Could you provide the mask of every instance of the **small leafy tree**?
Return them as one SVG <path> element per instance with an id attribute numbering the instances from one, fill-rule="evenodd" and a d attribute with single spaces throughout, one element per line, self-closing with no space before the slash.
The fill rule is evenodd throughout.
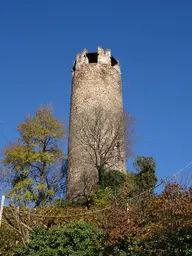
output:
<path id="1" fill-rule="evenodd" d="M 105 236 L 103 232 L 98 230 L 95 230 L 91 223 L 85 222 L 79 221 L 81 222 L 75 222 L 68 226 L 62 227 L 57 227 L 47 230 L 38 228 L 34 233 L 32 233 L 30 241 L 28 245 L 21 248 L 16 251 L 15 256 L 49 256 L 64 255 L 77 256 L 75 255 L 84 256 L 90 256 L 90 255 L 94 256 L 103 255 L 102 252 L 104 248 L 104 244 Z"/>
<path id="2" fill-rule="evenodd" d="M 135 158 L 134 166 L 137 172 L 135 176 L 136 186 L 137 184 L 137 189 L 139 193 L 148 190 L 153 190 L 157 181 L 157 176 L 156 178 L 155 172 L 156 166 L 155 161 L 153 157 L 149 157 L 139 156 Z"/>
<path id="3" fill-rule="evenodd" d="M 51 201 L 58 189 L 58 183 L 59 177 L 57 167 L 60 171 L 60 164 L 64 156 L 62 149 L 62 142 L 65 137 L 63 124 L 53 116 L 53 112 L 51 107 L 44 106 L 37 110 L 34 116 L 29 115 L 24 119 L 26 120 L 17 127 L 20 135 L 16 144 L 8 147 L 5 151 L 5 157 L 2 162 L 10 176 L 10 182 L 12 187 L 8 195 L 17 205 L 28 205 L 39 206 L 48 202 Z"/>
<path id="4" fill-rule="evenodd" d="M 140 214 L 142 219 L 144 220 L 143 218 L 145 214 L 145 209 L 154 194 L 154 190 L 157 179 L 155 172 L 156 166 L 155 161 L 153 157 L 151 157 L 138 156 L 135 160 L 134 164 L 133 164 L 137 172 L 135 175 L 135 183 L 136 187 L 135 194 L 139 196 L 132 201 L 138 206 L 138 211 Z"/>

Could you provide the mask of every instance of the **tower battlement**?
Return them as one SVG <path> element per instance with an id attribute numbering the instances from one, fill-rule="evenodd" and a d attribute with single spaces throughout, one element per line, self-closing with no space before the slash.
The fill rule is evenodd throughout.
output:
<path id="1" fill-rule="evenodd" d="M 88 53 L 88 50 L 86 49 L 83 50 L 82 53 L 78 53 L 76 56 L 76 60 L 73 67 L 73 71 L 75 71 L 79 69 L 82 65 L 86 64 L 95 63 L 109 65 L 113 67 L 120 72 L 120 68 L 119 61 L 114 58 L 111 54 L 111 50 L 108 49 L 104 50 L 103 48 L 99 47 L 98 46 L 97 52 L 92 53 Z"/>

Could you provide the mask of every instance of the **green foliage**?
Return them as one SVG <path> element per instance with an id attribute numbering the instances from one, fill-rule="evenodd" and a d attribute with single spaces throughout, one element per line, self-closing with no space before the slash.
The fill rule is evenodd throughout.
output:
<path id="1" fill-rule="evenodd" d="M 179 228 L 181 229 L 174 230 L 176 229 L 161 230 L 154 232 L 150 239 L 142 238 L 139 239 L 130 235 L 118 240 L 116 243 L 110 246 L 106 246 L 104 255 L 106 256 L 110 255 L 111 256 L 146 256 L 150 255 L 159 256 L 188 256 L 192 255 L 192 229 Z"/>
<path id="2" fill-rule="evenodd" d="M 94 206 L 99 207 L 106 207 L 109 202 L 110 195 L 111 193 L 111 189 L 108 187 L 104 189 L 99 189 L 96 191 L 91 193 L 91 202 Z"/>
<path id="3" fill-rule="evenodd" d="M 99 187 L 96 191 L 92 191 L 92 192 L 90 196 L 90 200 L 92 204 L 98 207 L 105 207 L 109 202 L 110 197 L 112 194 L 116 194 L 123 185 L 126 179 L 126 175 L 123 173 L 119 171 L 111 170 L 112 171 L 107 171 L 103 169 L 102 168 L 99 172 Z"/>
<path id="4" fill-rule="evenodd" d="M 0 232 L 0 255 L 7 256 L 12 256 L 14 251 L 13 248 L 15 247 L 16 243 L 16 241 L 20 241 L 20 237 L 18 236 L 17 232 L 16 232 L 12 229 L 7 228 L 3 226 L 3 228 L 1 225 Z"/>
<path id="5" fill-rule="evenodd" d="M 150 157 L 139 156 L 135 158 L 134 166 L 137 171 L 137 172 L 135 176 L 135 180 L 137 188 L 137 191 L 140 192 L 154 188 L 157 181 L 157 178 L 155 174 L 155 170 L 156 166 L 154 158 Z"/>
<path id="6" fill-rule="evenodd" d="M 178 256 L 182 255 L 183 256 L 192 255 L 192 228 L 188 229 L 189 228 L 182 228 L 182 227 L 178 229 L 171 229 L 171 228 L 166 230 L 156 231 L 151 238 L 143 241 L 142 243 L 143 249 L 142 256 L 153 255 L 157 255 L 157 256 L 161 255 Z"/>
<path id="7" fill-rule="evenodd" d="M 68 226 L 62 227 L 53 228 L 48 230 L 38 228 L 31 236 L 30 241 L 28 245 L 18 249 L 14 256 L 49 256 L 64 255 L 77 256 L 75 255 L 84 256 L 90 256 L 90 255 L 94 256 L 102 255 L 104 247 L 104 243 L 105 237 L 104 233 L 98 230 L 95 230 L 92 224 L 84 222 L 77 222 Z"/>
<path id="8" fill-rule="evenodd" d="M 110 189 L 114 192 L 117 192 L 118 190 L 123 184 L 125 180 L 125 174 L 122 172 L 114 170 L 107 171 L 103 169 L 101 169 L 99 175 L 99 185 L 101 189 L 105 189 L 107 187 L 112 188 Z"/>
<path id="9" fill-rule="evenodd" d="M 142 249 L 140 243 L 137 238 L 131 236 L 127 236 L 123 238 L 118 240 L 114 245 L 110 245 L 105 247 L 105 256 L 139 256 L 141 252 Z"/>
<path id="10" fill-rule="evenodd" d="M 43 107 L 38 110 L 34 116 L 27 116 L 24 122 L 19 125 L 18 128 L 20 135 L 16 144 L 9 147 L 5 150 L 5 157 L 2 162 L 10 175 L 10 180 L 13 188 L 9 192 L 8 197 L 15 203 L 19 205 L 26 205 L 28 204 L 38 206 L 50 201 L 51 201 L 57 191 L 59 182 L 56 178 L 56 173 L 57 165 L 64 157 L 64 155 L 60 145 L 62 141 L 65 137 L 64 132 L 64 127 L 53 115 L 52 109 L 49 107 Z M 55 174 L 54 175 L 52 169 L 54 169 Z"/>
<path id="11" fill-rule="evenodd" d="M 71 202 L 67 202 L 67 201 L 61 198 L 56 199 L 53 203 L 53 206 L 60 208 L 65 208 L 66 207 L 73 206 L 73 205 Z"/>

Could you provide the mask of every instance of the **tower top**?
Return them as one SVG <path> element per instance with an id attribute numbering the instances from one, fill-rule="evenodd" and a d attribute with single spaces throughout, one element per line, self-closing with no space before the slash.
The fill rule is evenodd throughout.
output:
<path id="1" fill-rule="evenodd" d="M 74 71 L 78 70 L 81 66 L 85 64 L 96 63 L 102 64 L 109 65 L 113 67 L 120 72 L 120 68 L 119 61 L 114 58 L 111 54 L 111 50 L 107 49 L 105 50 L 99 46 L 97 50 L 97 52 L 89 53 L 88 54 L 88 50 L 86 48 L 81 52 L 83 53 L 78 53 L 76 56 L 76 60 L 73 67 L 73 71 Z"/>

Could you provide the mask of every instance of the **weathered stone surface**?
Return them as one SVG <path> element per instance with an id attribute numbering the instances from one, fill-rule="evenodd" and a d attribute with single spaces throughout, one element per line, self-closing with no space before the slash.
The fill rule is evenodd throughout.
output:
<path id="1" fill-rule="evenodd" d="M 97 184 L 98 180 L 98 175 L 96 167 L 90 162 L 88 154 L 78 142 L 76 135 L 82 132 L 79 125 L 82 121 L 82 117 L 94 115 L 94 110 L 98 108 L 102 108 L 111 113 L 111 116 L 119 115 L 123 115 L 122 93 L 121 82 L 121 76 L 119 62 L 111 56 L 111 51 L 109 50 L 104 51 L 102 48 L 98 47 L 98 53 L 88 53 L 85 48 L 82 53 L 77 55 L 72 74 L 72 90 L 71 95 L 70 118 L 70 128 L 68 152 L 67 190 L 67 200 L 73 200 L 77 198 L 85 192 L 89 193 Z M 113 167 L 122 171 L 126 171 L 124 145 L 124 141 L 120 142 L 121 153 Z M 85 191 L 85 186 L 83 178 L 89 183 Z"/>

